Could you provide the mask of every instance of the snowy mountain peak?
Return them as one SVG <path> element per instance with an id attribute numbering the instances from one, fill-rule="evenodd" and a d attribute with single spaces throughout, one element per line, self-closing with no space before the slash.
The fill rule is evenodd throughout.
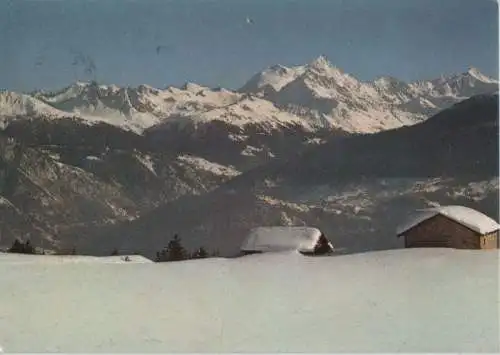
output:
<path id="1" fill-rule="evenodd" d="M 358 87 L 361 83 L 355 78 L 346 73 L 338 67 L 331 64 L 325 56 L 320 56 L 306 66 L 306 69 L 303 76 L 309 80 L 315 82 L 314 86 L 324 86 L 328 87 L 337 86 L 347 86 Z"/>
<path id="2" fill-rule="evenodd" d="M 299 84 L 307 87 L 317 95 L 326 98 L 331 98 L 336 100 L 339 98 L 337 90 L 351 90 L 358 89 L 362 86 L 364 86 L 366 90 L 372 90 L 368 85 L 364 85 L 355 78 L 330 63 L 325 56 L 320 56 L 306 66 L 306 69 L 302 75 L 295 80 L 303 83 Z M 329 91 L 328 94 L 325 90 Z"/>
<path id="3" fill-rule="evenodd" d="M 328 60 L 326 56 L 322 55 L 310 62 L 308 68 L 317 70 L 319 71 L 324 70 L 328 70 L 332 68 L 332 66 L 330 62 Z"/>
<path id="4" fill-rule="evenodd" d="M 90 85 L 90 82 L 81 81 L 77 81 L 72 85 L 69 87 L 86 87 Z"/>
<path id="5" fill-rule="evenodd" d="M 195 93 L 208 88 L 205 87 L 194 83 L 190 82 L 186 82 L 182 87 L 182 91 L 183 90 L 189 91 Z"/>
<path id="6" fill-rule="evenodd" d="M 469 67 L 469 68 L 466 74 L 473 78 L 477 79 L 477 80 L 489 83 L 499 82 L 498 81 L 485 75 L 477 68 L 473 67 Z"/>
<path id="7" fill-rule="evenodd" d="M 300 66 L 290 68 L 282 65 L 274 65 L 256 74 L 241 88 L 237 91 L 249 93 L 256 93 L 266 89 L 272 88 L 273 90 L 278 91 L 290 82 L 294 80 L 304 72 L 304 67 Z"/>
<path id="8" fill-rule="evenodd" d="M 480 70 L 474 67 L 469 67 L 467 71 L 462 73 L 445 76 L 442 75 L 440 78 L 433 80 L 429 81 L 425 81 L 422 83 L 431 83 L 434 85 L 456 85 L 458 82 L 462 85 L 475 85 L 475 83 L 484 84 L 491 84 L 498 83 L 498 80 L 496 80 L 483 74 Z"/>
<path id="9" fill-rule="evenodd" d="M 285 66 L 278 64 L 276 65 L 270 66 L 269 71 L 275 72 L 274 73 L 283 75 L 289 72 L 291 69 Z"/>
<path id="10" fill-rule="evenodd" d="M 31 96 L 8 91 L 0 91 L 0 118 L 22 115 L 32 115 L 37 114 L 45 116 L 60 117 L 66 114 L 50 106 Z"/>

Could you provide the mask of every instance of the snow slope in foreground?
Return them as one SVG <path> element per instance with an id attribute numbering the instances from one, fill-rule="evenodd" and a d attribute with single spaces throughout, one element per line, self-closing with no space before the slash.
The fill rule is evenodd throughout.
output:
<path id="1" fill-rule="evenodd" d="M 73 255 L 36 255 L 22 254 L 0 253 L 0 265 L 11 264 L 25 264 L 32 263 L 45 265 L 50 264 L 86 263 L 89 264 L 102 263 L 106 264 L 113 263 L 152 263 L 154 262 L 140 255 L 116 256 L 101 257 Z"/>
<path id="2" fill-rule="evenodd" d="M 253 255 L 236 259 L 210 259 L 186 262 L 153 264 L 53 263 L 22 263 L 2 262 L 4 255 L 0 256 L 1 273 L 0 278 L 0 346 L 7 352 L 295 352 L 499 352 L 498 297 L 499 251 L 463 251 L 447 249 L 415 249 L 332 257 L 305 257 L 294 253 Z"/>

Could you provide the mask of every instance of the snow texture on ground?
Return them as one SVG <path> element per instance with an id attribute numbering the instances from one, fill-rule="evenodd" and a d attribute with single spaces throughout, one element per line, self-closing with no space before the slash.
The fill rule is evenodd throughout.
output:
<path id="1" fill-rule="evenodd" d="M 499 352 L 499 252 L 443 249 L 415 249 L 331 257 L 307 257 L 292 253 L 254 255 L 235 259 L 210 259 L 174 263 L 124 264 L 110 263 L 21 263 L 3 262 L 7 256 L 0 255 L 1 274 L 0 305 L 0 344 L 6 352 L 306 352 Z"/>
<path id="2" fill-rule="evenodd" d="M 85 256 L 75 255 L 36 255 L 22 254 L 0 253 L 0 265 L 11 264 L 40 264 L 45 265 L 49 264 L 88 263 L 94 264 L 125 263 L 152 263 L 152 261 L 140 255 L 120 255 L 104 257 Z"/>

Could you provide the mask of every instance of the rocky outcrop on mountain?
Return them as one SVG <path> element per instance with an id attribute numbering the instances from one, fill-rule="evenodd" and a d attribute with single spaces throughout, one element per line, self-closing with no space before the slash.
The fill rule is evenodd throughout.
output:
<path id="1" fill-rule="evenodd" d="M 30 239 L 36 244 L 55 249 L 74 247 L 72 240 L 82 230 L 134 219 L 144 213 L 184 195 L 194 195 L 208 192 L 239 173 L 235 170 L 215 164 L 197 157 L 183 155 L 179 156 L 157 153 L 148 153 L 126 145 L 127 140 L 118 139 L 119 146 L 111 139 L 104 143 L 95 126 L 79 130 L 80 138 L 73 146 L 70 141 L 62 141 L 53 136 L 53 141 L 33 143 L 33 139 L 43 139 L 43 135 L 17 140 L 2 134 L 0 154 L 0 194 L 1 198 L 0 217 L 0 246 L 8 246 L 15 238 Z"/>

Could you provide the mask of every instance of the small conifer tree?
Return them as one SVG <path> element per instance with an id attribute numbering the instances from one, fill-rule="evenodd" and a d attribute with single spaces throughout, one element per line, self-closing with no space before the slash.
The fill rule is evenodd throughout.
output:
<path id="1" fill-rule="evenodd" d="M 188 259 L 189 255 L 182 245 L 181 240 L 177 234 L 175 234 L 174 237 L 168 244 L 165 248 L 160 251 L 156 253 L 156 261 L 158 262 L 179 261 Z"/>
<path id="2" fill-rule="evenodd" d="M 181 240 L 177 234 L 174 234 L 174 239 L 169 242 L 167 246 L 167 253 L 166 258 L 167 256 L 167 261 L 179 261 L 187 259 L 187 253 L 181 243 Z"/>

